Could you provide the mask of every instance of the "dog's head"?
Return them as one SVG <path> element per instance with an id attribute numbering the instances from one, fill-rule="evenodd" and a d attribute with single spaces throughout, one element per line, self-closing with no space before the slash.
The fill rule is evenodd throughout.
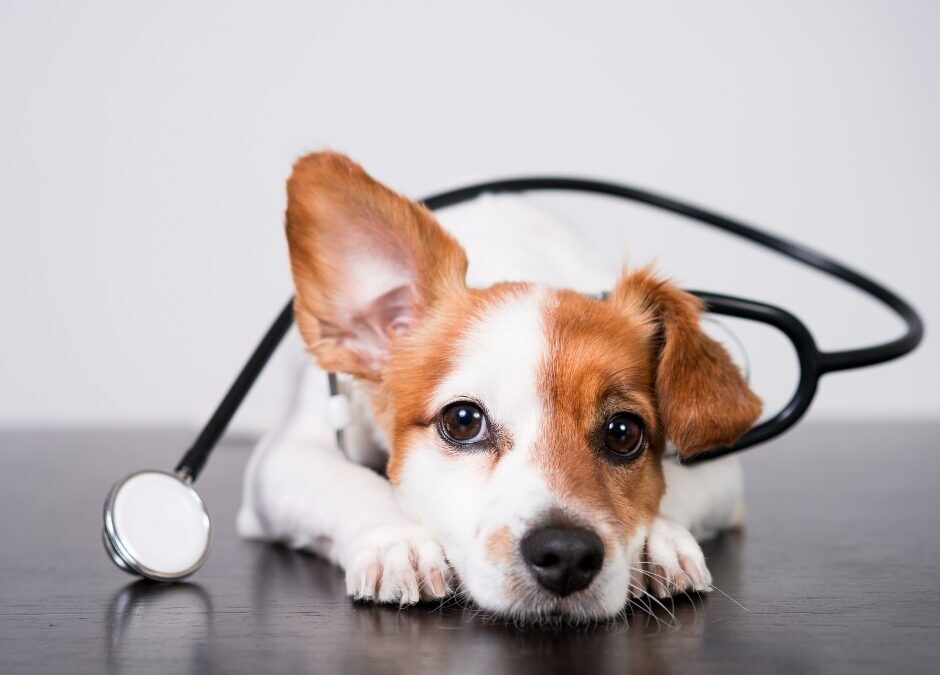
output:
<path id="1" fill-rule="evenodd" d="M 427 210 L 377 183 L 348 158 L 332 153 L 318 153 L 299 160 L 288 183 L 287 231 L 296 290 L 296 320 L 306 343 L 323 368 L 353 374 L 370 392 L 375 419 L 391 446 L 388 473 L 408 514 L 438 535 L 465 591 L 477 605 L 501 615 L 527 619 L 556 615 L 583 619 L 613 616 L 625 606 L 630 577 L 664 490 L 661 458 L 668 438 L 684 456 L 737 439 L 757 418 L 761 406 L 722 347 L 700 331 L 698 300 L 645 270 L 624 274 L 607 300 L 601 301 L 574 292 L 521 283 L 506 283 L 479 290 L 465 286 L 466 255 Z"/>

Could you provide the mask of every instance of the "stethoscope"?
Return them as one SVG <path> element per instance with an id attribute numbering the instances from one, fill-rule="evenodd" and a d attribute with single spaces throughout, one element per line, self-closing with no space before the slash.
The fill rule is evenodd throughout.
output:
<path id="1" fill-rule="evenodd" d="M 815 395 L 820 377 L 824 374 L 887 362 L 913 351 L 923 339 L 923 322 L 915 310 L 903 299 L 879 283 L 814 250 L 725 217 L 679 201 L 625 185 L 590 180 L 556 177 L 532 177 L 481 183 L 432 196 L 423 202 L 432 211 L 474 199 L 482 194 L 554 190 L 565 190 L 606 195 L 643 203 L 696 220 L 761 245 L 846 282 L 882 302 L 905 322 L 906 332 L 895 340 L 868 347 L 830 352 L 820 351 L 807 327 L 793 314 L 776 306 L 739 297 L 700 291 L 690 291 L 703 300 L 708 312 L 765 323 L 781 331 L 794 346 L 800 369 L 799 381 L 791 400 L 772 417 L 752 428 L 733 445 L 705 451 L 686 463 L 702 462 L 742 450 L 771 439 L 789 429 L 805 414 Z M 135 472 L 114 485 L 105 502 L 103 540 L 110 557 L 121 569 L 157 581 L 177 581 L 195 572 L 207 559 L 211 542 L 211 523 L 205 505 L 192 486 L 243 400 L 293 322 L 293 298 L 283 308 L 196 439 L 172 473 L 154 470 Z M 335 427 L 342 428 L 345 406 L 334 374 L 330 373 L 329 382 Z"/>

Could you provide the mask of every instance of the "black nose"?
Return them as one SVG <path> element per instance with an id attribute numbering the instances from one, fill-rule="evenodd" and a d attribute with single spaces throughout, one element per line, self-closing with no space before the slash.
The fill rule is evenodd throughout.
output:
<path id="1" fill-rule="evenodd" d="M 521 548 L 523 556 L 541 586 L 560 596 L 564 596 L 587 587 L 603 565 L 604 549 L 603 542 L 593 531 L 575 527 L 553 526 L 543 526 L 529 532 L 522 541 Z"/>

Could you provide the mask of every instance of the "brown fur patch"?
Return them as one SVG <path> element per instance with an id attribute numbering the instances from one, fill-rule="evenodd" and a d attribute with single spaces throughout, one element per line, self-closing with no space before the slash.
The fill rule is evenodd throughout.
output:
<path id="1" fill-rule="evenodd" d="M 604 519 L 626 538 L 656 514 L 664 487 L 660 460 L 664 444 L 655 409 L 650 326 L 639 317 L 630 318 L 609 304 L 569 291 L 559 291 L 545 319 L 549 347 L 539 378 L 546 409 L 546 435 L 535 454 L 552 488 L 563 500 L 583 505 L 593 514 Z M 650 448 L 633 463 L 618 464 L 605 459 L 601 434 L 608 416 L 620 411 L 634 412 L 646 422 Z"/>
<path id="2" fill-rule="evenodd" d="M 500 565 L 508 563 L 512 561 L 515 555 L 514 542 L 510 529 L 507 524 L 497 529 L 487 536 L 485 548 L 487 557 L 494 565 Z"/>
<path id="3" fill-rule="evenodd" d="M 649 267 L 630 274 L 625 274 L 617 285 L 609 300 L 612 305 L 621 307 L 628 316 L 638 317 L 658 327 L 660 345 L 655 380 L 660 418 L 667 434 L 684 458 L 714 446 L 731 444 L 747 431 L 760 415 L 763 403 L 750 389 L 725 349 L 701 330 L 699 318 L 702 308 L 698 299 L 667 281 L 657 278 Z"/>

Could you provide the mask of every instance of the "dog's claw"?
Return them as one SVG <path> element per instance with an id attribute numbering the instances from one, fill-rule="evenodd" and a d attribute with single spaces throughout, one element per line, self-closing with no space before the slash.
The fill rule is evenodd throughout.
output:
<path id="1" fill-rule="evenodd" d="M 371 530 L 354 542 L 346 569 L 347 594 L 357 600 L 408 605 L 424 601 L 443 599 L 450 591 L 450 569 L 440 545 L 423 528 L 416 526 L 385 526 Z"/>
<path id="2" fill-rule="evenodd" d="M 657 517 L 651 526 L 647 539 L 641 573 L 634 573 L 635 579 L 631 577 L 631 587 L 635 589 L 645 589 L 651 594 L 659 598 L 665 598 L 689 592 L 708 592 L 712 590 L 712 577 L 706 565 L 704 555 L 698 543 L 686 529 L 666 518 Z"/>

